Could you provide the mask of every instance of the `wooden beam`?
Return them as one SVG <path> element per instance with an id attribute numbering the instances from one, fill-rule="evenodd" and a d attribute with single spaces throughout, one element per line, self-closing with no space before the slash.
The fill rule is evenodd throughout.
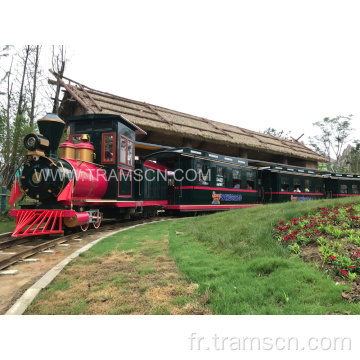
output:
<path id="1" fill-rule="evenodd" d="M 67 91 L 78 101 L 81 106 L 85 109 L 86 113 L 90 114 L 94 113 L 84 102 L 79 96 L 75 94 L 73 90 L 60 78 L 58 78 L 60 83 L 64 86 Z M 57 75 L 53 70 L 49 69 L 49 70 L 57 79 Z"/>
<path id="2" fill-rule="evenodd" d="M 86 90 L 83 86 L 84 85 L 79 84 L 79 86 L 81 89 L 88 97 L 92 102 L 98 109 L 99 111 L 103 111 L 102 110 L 101 106 L 97 104 L 93 98 Z"/>
<path id="3" fill-rule="evenodd" d="M 204 145 L 205 145 L 206 141 L 201 141 L 197 148 L 200 150 L 200 148 L 201 150 Z"/>
<path id="4" fill-rule="evenodd" d="M 191 139 L 184 137 L 182 139 L 182 146 L 184 147 L 188 147 L 192 148 L 192 139 Z"/>

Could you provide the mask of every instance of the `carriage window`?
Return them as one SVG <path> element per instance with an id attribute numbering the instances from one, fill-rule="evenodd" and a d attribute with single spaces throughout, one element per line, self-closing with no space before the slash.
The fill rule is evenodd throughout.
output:
<path id="1" fill-rule="evenodd" d="M 210 170 L 209 165 L 206 165 L 199 161 L 197 161 L 196 166 L 197 177 L 197 181 L 198 185 L 205 185 L 203 186 L 209 185 L 210 179 Z"/>
<path id="2" fill-rule="evenodd" d="M 115 133 L 103 133 L 102 136 L 102 163 L 106 163 L 113 164 L 115 163 L 115 154 L 114 149 L 115 151 Z"/>
<path id="3" fill-rule="evenodd" d="M 246 189 L 249 190 L 253 190 L 255 185 L 255 173 L 251 171 L 246 171 Z"/>
<path id="4" fill-rule="evenodd" d="M 302 192 L 301 189 L 301 188 L 300 184 L 296 183 L 294 183 L 294 190 L 292 191 L 296 192 L 300 192 L 298 193 Z"/>
<path id="5" fill-rule="evenodd" d="M 236 189 L 240 189 L 241 187 L 241 174 L 240 170 L 236 169 L 233 169 L 232 171 L 233 183 L 233 188 Z"/>
<path id="6" fill-rule="evenodd" d="M 359 188 L 357 184 L 353 185 L 352 186 L 352 194 L 359 194 Z"/>
<path id="7" fill-rule="evenodd" d="M 305 187 L 304 191 L 307 192 L 312 192 L 311 189 L 311 184 L 310 179 L 305 179 Z"/>
<path id="8" fill-rule="evenodd" d="M 216 166 L 216 186 L 219 187 L 225 187 L 226 185 L 226 168 L 224 167 Z"/>
<path id="9" fill-rule="evenodd" d="M 320 180 L 316 180 L 315 185 L 315 193 L 321 193 L 322 191 L 322 187 L 321 180 L 319 181 Z"/>
<path id="10" fill-rule="evenodd" d="M 247 190 L 253 190 L 254 188 L 254 181 L 247 181 L 247 185 L 246 186 Z"/>
<path id="11" fill-rule="evenodd" d="M 341 185 L 340 183 L 340 194 L 345 194 L 349 193 L 347 191 L 347 184 L 342 183 Z"/>
<path id="12" fill-rule="evenodd" d="M 281 191 L 284 192 L 288 192 L 289 190 L 289 178 L 287 177 L 282 176 L 281 179 Z"/>

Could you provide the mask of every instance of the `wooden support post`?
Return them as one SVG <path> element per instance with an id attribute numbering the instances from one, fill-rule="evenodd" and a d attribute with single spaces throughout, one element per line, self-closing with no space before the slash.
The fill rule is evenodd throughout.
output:
<path id="1" fill-rule="evenodd" d="M 184 137 L 182 139 L 182 145 L 183 147 L 187 147 L 192 148 L 192 139 L 191 139 Z"/>

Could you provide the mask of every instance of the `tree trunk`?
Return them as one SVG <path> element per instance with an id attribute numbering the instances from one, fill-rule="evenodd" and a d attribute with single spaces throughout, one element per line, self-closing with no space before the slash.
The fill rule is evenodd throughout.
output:
<path id="1" fill-rule="evenodd" d="M 31 128 L 34 124 L 35 112 L 36 88 L 37 82 L 37 76 L 39 60 L 39 45 L 36 46 L 36 51 L 34 67 L 33 84 L 32 100 L 30 116 L 30 124 Z"/>

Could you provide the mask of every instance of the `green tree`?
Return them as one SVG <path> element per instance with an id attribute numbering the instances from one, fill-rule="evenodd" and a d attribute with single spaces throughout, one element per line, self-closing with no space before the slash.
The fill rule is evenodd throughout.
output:
<path id="1" fill-rule="evenodd" d="M 347 172 L 353 174 L 360 174 L 360 141 L 357 139 L 354 143 L 354 147 L 350 150 L 350 152 L 346 157 L 346 164 L 344 167 L 344 172 Z"/>
<path id="2" fill-rule="evenodd" d="M 270 127 L 263 131 L 260 131 L 265 134 L 271 135 L 280 138 L 289 139 L 290 137 L 291 131 L 290 131 L 286 133 L 285 134 L 284 130 L 279 131 L 274 128 Z"/>
<path id="3" fill-rule="evenodd" d="M 343 149 L 345 144 L 349 141 L 350 136 L 353 130 L 351 127 L 351 121 L 352 115 L 347 116 L 339 116 L 332 118 L 327 117 L 320 121 L 314 123 L 312 124 L 320 129 L 320 134 L 309 138 L 310 142 L 310 146 L 315 149 L 314 150 L 328 158 L 329 162 L 331 162 L 331 157 L 334 156 L 335 158 L 335 167 L 337 172 L 338 166 L 338 160 L 341 155 Z"/>

